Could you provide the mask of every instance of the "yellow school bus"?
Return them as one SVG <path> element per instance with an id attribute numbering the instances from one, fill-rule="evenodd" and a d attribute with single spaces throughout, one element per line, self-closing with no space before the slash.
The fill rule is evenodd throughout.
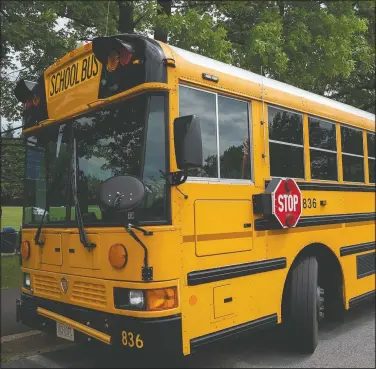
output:
<path id="1" fill-rule="evenodd" d="M 178 353 L 186 355 L 221 340 L 257 329 L 284 323 L 292 347 L 301 352 L 312 353 L 318 344 L 318 324 L 321 319 L 342 320 L 345 311 L 375 294 L 375 116 L 367 112 L 256 74 L 142 36 L 126 34 L 97 38 L 66 55 L 46 70 L 37 82 L 19 81 L 14 94 L 25 105 L 23 130 L 27 146 L 21 254 L 23 282 L 21 299 L 17 301 L 17 318 L 25 324 L 75 342 L 98 341 L 131 352 Z"/>

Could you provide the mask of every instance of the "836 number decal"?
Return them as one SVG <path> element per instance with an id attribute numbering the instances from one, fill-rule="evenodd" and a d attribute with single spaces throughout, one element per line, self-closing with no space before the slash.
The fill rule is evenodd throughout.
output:
<path id="1" fill-rule="evenodd" d="M 144 343 L 139 334 L 136 335 L 136 338 L 135 336 L 132 332 L 122 331 L 122 344 L 131 348 L 135 347 L 138 349 L 139 349 L 143 348 L 144 344 Z"/>
<path id="2" fill-rule="evenodd" d="M 317 206 L 316 198 L 310 199 L 312 198 L 304 198 L 303 201 L 303 208 L 316 208 Z"/>

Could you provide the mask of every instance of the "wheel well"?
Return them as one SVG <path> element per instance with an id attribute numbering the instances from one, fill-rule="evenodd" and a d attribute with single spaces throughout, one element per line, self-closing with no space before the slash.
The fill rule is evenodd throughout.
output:
<path id="1" fill-rule="evenodd" d="M 343 296 L 343 272 L 339 260 L 330 248 L 324 244 L 318 243 L 313 243 L 305 247 L 298 253 L 290 267 L 284 286 L 282 300 L 282 320 L 286 314 L 288 307 L 289 286 L 290 284 L 291 272 L 293 268 L 299 261 L 308 256 L 315 256 L 318 262 L 319 274 L 319 285 L 325 289 L 335 290 L 340 291 L 342 299 L 344 300 Z M 327 295 L 330 299 L 330 294 Z"/>

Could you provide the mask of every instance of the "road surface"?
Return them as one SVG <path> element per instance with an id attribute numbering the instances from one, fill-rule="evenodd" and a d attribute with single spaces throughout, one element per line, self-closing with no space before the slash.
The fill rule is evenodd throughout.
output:
<path id="1" fill-rule="evenodd" d="M 320 331 L 320 344 L 313 355 L 300 355 L 290 351 L 286 347 L 284 338 L 279 328 L 246 336 L 238 340 L 217 345 L 210 349 L 169 364 L 165 362 L 157 364 L 154 358 L 148 358 L 142 361 L 116 355 L 106 349 L 92 349 L 88 351 L 80 347 L 58 340 L 54 343 L 42 335 L 33 338 L 33 344 L 28 347 L 35 347 L 33 351 L 22 353 L 19 346 L 27 347 L 24 343 L 15 341 L 2 346 L 3 361 L 0 365 L 5 368 L 17 367 L 30 368 L 59 367 L 70 368 L 76 367 L 87 368 L 105 368 L 112 367 L 116 368 L 139 367 L 160 367 L 223 368 L 227 367 L 238 368 L 269 367 L 301 368 L 308 367 L 313 368 L 348 367 L 375 368 L 375 307 L 374 302 L 369 302 L 347 313 L 344 324 L 325 324 Z M 39 339 L 40 341 L 39 353 L 35 348 Z M 53 347 L 58 344 L 62 345 L 58 348 Z M 47 349 L 46 344 L 50 345 Z"/>
<path id="2" fill-rule="evenodd" d="M 16 299 L 20 298 L 20 288 L 7 288 L 5 289 L 1 289 L 1 337 L 20 333 L 25 332 L 30 330 L 29 328 L 22 324 L 16 322 Z"/>

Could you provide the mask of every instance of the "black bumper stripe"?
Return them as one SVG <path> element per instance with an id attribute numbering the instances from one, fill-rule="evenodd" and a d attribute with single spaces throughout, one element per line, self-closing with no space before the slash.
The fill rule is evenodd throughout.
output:
<path id="1" fill-rule="evenodd" d="M 374 250 L 376 245 L 375 241 L 371 241 L 373 242 L 369 242 L 355 245 L 341 247 L 340 250 L 340 257 L 354 254 L 366 251 Z"/>
<path id="2" fill-rule="evenodd" d="M 59 302 L 53 301 L 21 293 L 21 301 L 16 304 L 17 316 L 22 323 L 32 328 L 52 334 L 56 336 L 56 321 L 42 316 L 37 313 L 38 307 L 54 312 L 82 324 L 88 325 L 92 328 L 111 336 L 111 344 L 116 347 L 120 347 L 125 350 L 134 351 L 134 347 L 124 346 L 122 343 L 122 331 L 132 332 L 135 336 L 138 334 L 145 344 L 141 351 L 151 353 L 149 354 L 170 352 L 175 353 L 182 353 L 182 331 L 181 314 L 166 317 L 150 318 L 140 318 L 108 313 L 103 312 Z M 83 342 L 87 341 L 87 335 L 75 330 L 75 342 Z"/>
<path id="3" fill-rule="evenodd" d="M 239 277 L 260 273 L 286 268 L 286 258 L 276 258 L 278 259 L 273 259 L 248 263 L 233 265 L 210 269 L 203 270 L 199 271 L 195 271 L 188 273 L 188 285 L 192 286 Z"/>
<path id="4" fill-rule="evenodd" d="M 300 182 L 297 183 L 301 191 L 325 191 L 348 192 L 375 192 L 376 190 L 375 185 L 360 185 L 346 184 L 324 183 Z M 270 182 L 270 179 L 265 182 L 265 189 Z"/>
<path id="5" fill-rule="evenodd" d="M 191 350 L 213 343 L 220 340 L 232 337 L 247 331 L 259 328 L 263 328 L 276 325 L 278 322 L 277 314 L 274 314 L 267 316 L 245 323 L 229 328 L 220 331 L 195 338 L 190 341 L 191 345 Z"/>
<path id="6" fill-rule="evenodd" d="M 344 223 L 349 223 L 375 220 L 376 214 L 374 211 L 369 213 L 342 214 L 337 215 L 311 216 L 301 217 L 296 227 L 305 227 L 323 225 L 337 224 Z M 272 230 L 278 230 L 282 228 L 278 221 L 273 218 L 261 218 L 255 220 L 255 231 Z"/>
<path id="7" fill-rule="evenodd" d="M 353 298 L 349 300 L 349 307 L 352 308 L 357 305 L 367 300 L 373 298 L 374 300 L 375 296 L 375 290 L 368 292 L 359 296 Z"/>

